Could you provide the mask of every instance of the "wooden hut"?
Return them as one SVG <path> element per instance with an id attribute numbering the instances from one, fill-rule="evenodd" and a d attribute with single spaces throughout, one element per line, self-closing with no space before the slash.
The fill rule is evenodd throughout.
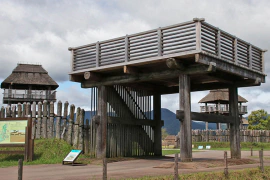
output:
<path id="1" fill-rule="evenodd" d="M 228 89 L 219 89 L 215 90 L 212 90 L 203 98 L 198 102 L 206 104 L 204 106 L 200 106 L 200 112 L 203 113 L 207 113 L 211 114 L 212 113 L 226 115 L 228 116 L 229 114 L 229 94 Z M 238 96 L 238 111 L 241 118 L 242 120 L 242 115 L 247 114 L 247 106 L 243 106 L 242 103 L 244 103 L 248 102 L 246 99 L 239 95 Z M 217 129 L 220 129 L 220 123 L 217 123 Z M 206 123 L 206 129 L 208 129 L 208 123 Z"/>
<path id="2" fill-rule="evenodd" d="M 1 84 L 1 89 L 5 90 L 4 91 L 3 96 L 3 104 L 13 104 L 26 102 L 43 101 L 45 100 L 50 101 L 56 101 L 56 90 L 59 85 L 49 76 L 47 71 L 40 65 L 30 64 L 18 64 L 16 68 L 12 72 Z"/>

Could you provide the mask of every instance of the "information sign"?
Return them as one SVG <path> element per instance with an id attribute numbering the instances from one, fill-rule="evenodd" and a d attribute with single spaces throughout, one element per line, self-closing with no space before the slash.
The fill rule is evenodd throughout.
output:
<path id="1" fill-rule="evenodd" d="M 0 121 L 0 144 L 14 144 L 25 143 L 25 129 L 27 126 L 27 120 L 11 120 L 7 121 Z"/>
<path id="2" fill-rule="evenodd" d="M 72 162 L 72 165 L 76 159 L 77 159 L 80 154 L 81 154 L 82 150 L 71 150 L 68 155 L 67 155 L 63 161 L 62 165 L 63 164 L 65 163 L 63 162 Z"/>

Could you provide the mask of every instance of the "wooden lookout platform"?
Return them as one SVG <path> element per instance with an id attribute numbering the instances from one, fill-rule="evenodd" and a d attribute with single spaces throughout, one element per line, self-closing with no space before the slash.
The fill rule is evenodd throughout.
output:
<path id="1" fill-rule="evenodd" d="M 138 125 L 149 124 L 153 131 L 151 135 L 144 128 L 140 131 L 145 131 L 146 141 L 153 143 L 153 154 L 157 155 L 161 155 L 161 131 L 162 121 L 160 120 L 161 96 L 163 94 L 179 93 L 179 109 L 176 114 L 181 123 L 180 137 L 181 145 L 181 161 L 192 161 L 191 123 L 191 119 L 221 123 L 230 123 L 231 129 L 231 158 L 241 158 L 239 134 L 239 122 L 240 122 L 238 110 L 237 88 L 242 87 L 257 86 L 265 82 L 264 65 L 264 53 L 265 51 L 243 40 L 205 22 L 204 19 L 195 18 L 191 21 L 161 28 L 108 40 L 94 43 L 78 47 L 70 48 L 71 54 L 71 65 L 70 80 L 81 83 L 81 88 L 98 88 L 98 102 L 97 115 L 103 128 L 99 133 L 101 133 L 99 141 L 98 151 L 100 151 L 100 157 L 106 150 L 106 144 L 108 147 L 107 126 L 107 105 L 113 109 L 113 114 L 119 118 L 116 124 L 140 122 Z M 194 113 L 190 111 L 190 92 L 225 88 L 229 88 L 230 112 L 230 116 L 218 116 L 220 115 Z M 152 97 L 154 113 L 152 119 L 142 115 L 146 113 L 145 108 L 145 102 L 139 98 L 147 96 Z M 121 116 L 116 112 L 117 107 L 112 102 L 118 102 L 118 106 L 125 107 L 130 113 L 131 120 L 121 121 L 125 115 Z M 111 102 L 108 101 L 109 91 L 115 99 Z M 122 87 L 118 91 L 116 87 Z M 144 90 L 144 94 L 139 92 Z M 138 141 L 139 147 L 142 147 Z"/>

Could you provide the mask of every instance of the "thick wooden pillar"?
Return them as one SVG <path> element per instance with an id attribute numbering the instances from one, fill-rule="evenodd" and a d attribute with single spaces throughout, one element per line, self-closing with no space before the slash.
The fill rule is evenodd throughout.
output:
<path id="1" fill-rule="evenodd" d="M 187 162 L 192 161 L 192 143 L 191 124 L 191 113 L 190 94 L 190 78 L 187 74 L 183 74 L 179 76 L 179 108 L 184 111 L 184 119 L 180 120 L 181 125 L 180 130 L 180 157 L 182 162 Z"/>
<path id="2" fill-rule="evenodd" d="M 238 92 L 237 87 L 230 87 L 229 90 L 229 108 L 230 116 L 233 116 L 234 123 L 231 123 L 230 126 L 230 142 L 231 158 L 241 159 L 240 138 L 240 127 L 239 129 L 240 122 L 238 108 Z"/>
<path id="3" fill-rule="evenodd" d="M 155 124 L 156 124 L 154 134 L 154 155 L 157 156 L 162 156 L 162 135 L 161 130 L 162 126 L 161 121 L 161 95 L 159 94 L 154 94 L 153 99 L 154 118 Z"/>
<path id="4" fill-rule="evenodd" d="M 97 158 L 105 158 L 106 156 L 106 151 L 107 133 L 107 90 L 106 86 L 99 86 L 98 89 L 98 105 L 97 114 L 99 117 L 99 121 L 96 134 L 97 136 Z"/>

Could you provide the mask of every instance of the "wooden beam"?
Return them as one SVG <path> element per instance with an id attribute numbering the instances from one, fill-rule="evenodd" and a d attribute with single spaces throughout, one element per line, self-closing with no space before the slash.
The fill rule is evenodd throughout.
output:
<path id="1" fill-rule="evenodd" d="M 81 87 L 84 88 L 88 88 L 95 87 L 103 85 L 110 85 L 121 84 L 139 82 L 150 81 L 154 80 L 163 79 L 175 78 L 179 76 L 181 74 L 185 74 L 189 75 L 194 74 L 203 74 L 212 72 L 208 70 L 214 70 L 210 67 L 213 65 L 208 65 L 204 66 L 198 65 L 200 66 L 193 66 L 186 69 L 182 71 L 178 70 L 167 70 L 160 72 L 143 73 L 135 75 L 123 75 L 107 77 L 102 78 L 100 81 L 96 82 L 88 81 L 84 81 L 81 83 Z"/>
<path id="2" fill-rule="evenodd" d="M 84 80 L 83 76 L 77 75 L 69 75 L 69 80 L 75 82 L 82 82 Z"/>
<path id="3" fill-rule="evenodd" d="M 139 69 L 136 67 L 128 66 L 124 66 L 123 69 L 125 74 L 131 74 L 135 75 L 140 73 Z"/>
<path id="4" fill-rule="evenodd" d="M 84 78 L 85 80 L 96 81 L 100 81 L 102 77 L 101 76 L 100 74 L 93 72 L 85 72 L 84 74 Z"/>
<path id="5" fill-rule="evenodd" d="M 166 60 L 166 64 L 168 68 L 173 69 L 184 70 L 185 68 L 185 67 L 182 63 L 178 62 L 175 58 L 169 58 Z"/>
<path id="6" fill-rule="evenodd" d="M 118 124 L 135 125 L 146 125 L 154 127 L 157 126 L 156 122 L 154 120 L 142 119 L 131 119 L 123 117 L 108 117 L 108 123 L 114 124 Z M 162 127 L 164 125 L 164 121 L 162 120 L 161 119 L 161 123 Z"/>
<path id="7" fill-rule="evenodd" d="M 263 83 L 265 82 L 265 75 L 261 73 L 248 69 L 248 67 L 241 67 L 237 65 L 232 62 L 231 63 L 217 58 L 210 55 L 202 54 L 195 54 L 195 61 L 202 64 L 208 64 L 211 62 L 216 63 L 216 68 L 219 70 L 236 75 L 241 77 L 255 80 L 258 78 L 260 78 Z"/>
<path id="8" fill-rule="evenodd" d="M 195 112 L 191 112 L 191 118 L 192 120 L 208 122 L 219 123 L 234 123 L 233 118 L 232 116 L 228 116 L 212 114 L 201 113 Z M 182 110 L 178 110 L 177 109 L 176 114 L 177 119 L 182 120 L 184 117 L 184 111 Z"/>

